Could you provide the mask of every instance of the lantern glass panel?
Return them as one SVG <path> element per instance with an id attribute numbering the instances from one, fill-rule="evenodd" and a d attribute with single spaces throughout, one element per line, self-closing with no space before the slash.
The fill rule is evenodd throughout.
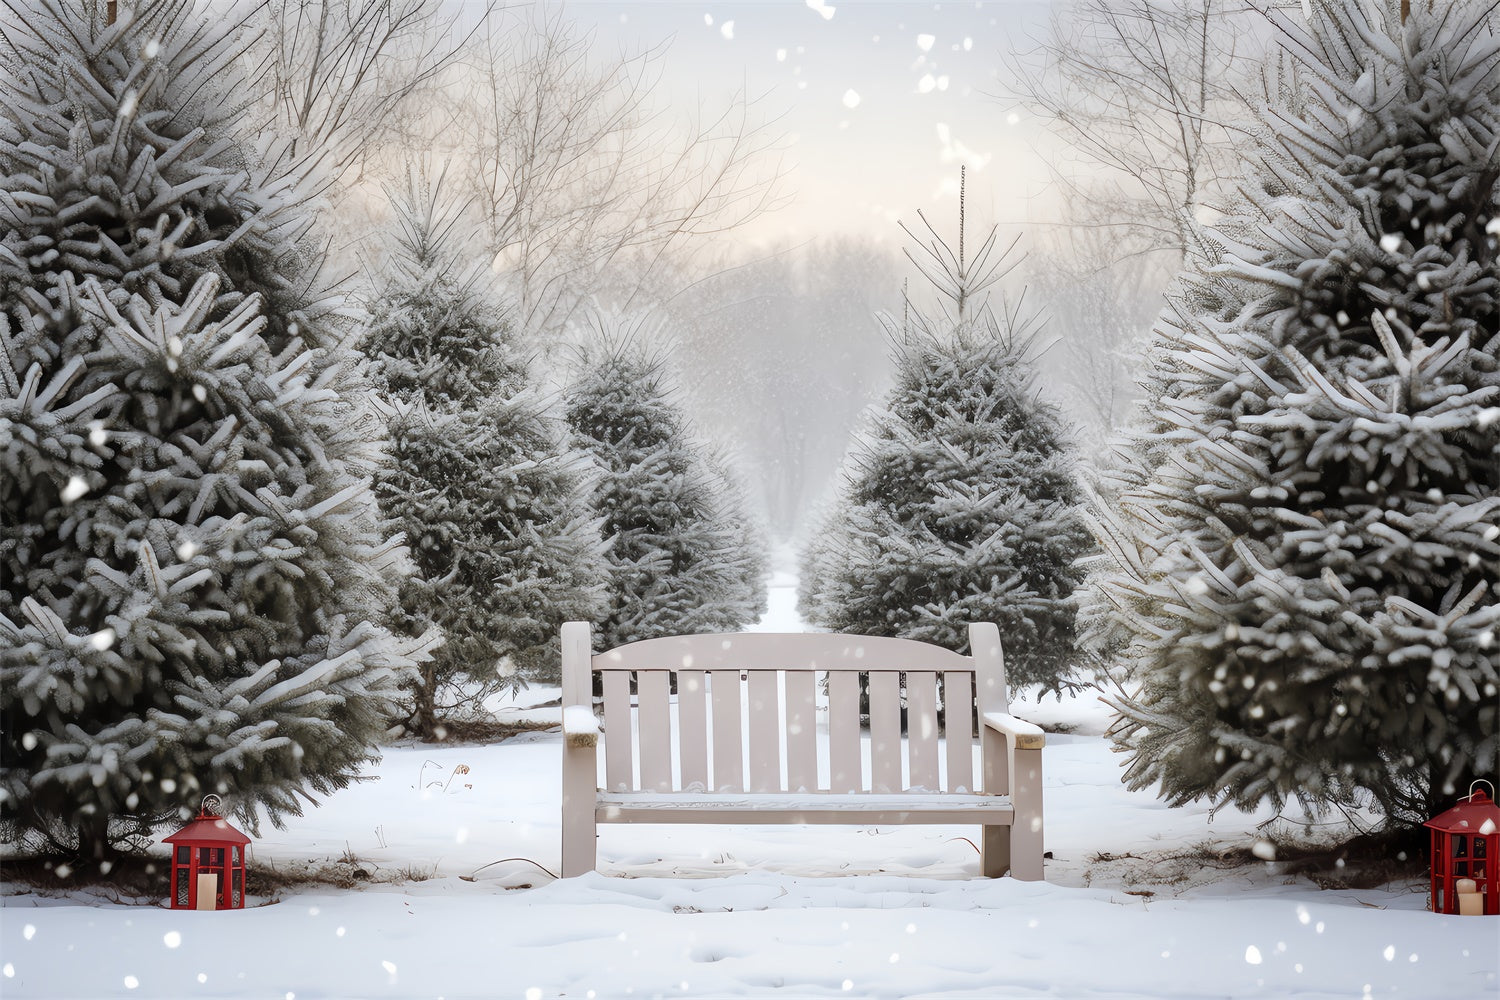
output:
<path id="1" fill-rule="evenodd" d="M 180 865 L 189 865 L 191 856 L 191 848 L 186 845 L 179 845 L 176 850 L 176 862 Z"/>
<path id="2" fill-rule="evenodd" d="M 233 870 L 232 879 L 232 896 L 231 907 L 238 908 L 243 906 L 243 882 L 244 874 L 243 869 L 237 868 Z"/>
<path id="3" fill-rule="evenodd" d="M 1487 838 L 1481 836 L 1474 839 L 1473 848 L 1473 857 L 1476 859 L 1482 859 L 1486 857 L 1487 845 Z"/>
<path id="4" fill-rule="evenodd" d="M 236 845 L 231 847 L 231 863 L 236 866 L 241 865 L 241 851 L 240 846 Z"/>
<path id="5" fill-rule="evenodd" d="M 1453 856 L 1456 858 L 1468 858 L 1468 835 L 1456 834 L 1452 838 Z"/>
<path id="6" fill-rule="evenodd" d="M 1467 861 L 1456 861 L 1454 867 L 1454 875 L 1458 877 L 1467 877 L 1469 874 L 1469 866 Z"/>
<path id="7" fill-rule="evenodd" d="M 174 873 L 175 880 L 174 893 L 175 902 L 178 907 L 185 908 L 189 906 L 189 872 L 182 868 L 175 868 Z"/>

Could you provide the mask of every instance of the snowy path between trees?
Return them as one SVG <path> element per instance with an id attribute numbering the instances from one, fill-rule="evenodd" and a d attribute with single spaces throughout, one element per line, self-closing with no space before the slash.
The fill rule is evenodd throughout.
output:
<path id="1" fill-rule="evenodd" d="M 1017 703 L 1016 715 L 1075 731 L 1050 735 L 1044 757 L 1049 862 L 1047 883 L 979 880 L 971 827 L 603 827 L 599 873 L 561 883 L 519 857 L 556 870 L 559 848 L 559 734 L 533 733 L 494 746 L 392 746 L 366 782 L 332 797 L 283 830 L 263 828 L 252 849 L 260 863 L 333 862 L 348 854 L 372 877 L 361 889 L 289 889 L 274 904 L 215 915 L 119 904 L 87 891 L 47 897 L 8 886 L 0 910 L 0 995 L 7 997 L 516 997 L 1092 997 L 1500 997 L 1500 925 L 1495 918 L 1457 918 L 1425 912 L 1425 884 L 1397 883 L 1379 889 L 1326 891 L 1270 862 L 1221 870 L 1213 865 L 1219 850 L 1249 847 L 1262 816 L 1167 808 L 1149 794 L 1127 792 L 1103 737 L 1104 710 L 1091 699 Z M 770 627 L 797 627 L 788 596 L 773 589 Z"/>

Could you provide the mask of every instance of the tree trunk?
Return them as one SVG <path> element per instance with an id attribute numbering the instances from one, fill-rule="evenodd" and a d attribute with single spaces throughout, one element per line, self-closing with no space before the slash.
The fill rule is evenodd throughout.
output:
<path id="1" fill-rule="evenodd" d="M 90 816 L 80 820 L 77 827 L 78 837 L 78 851 L 80 860 L 98 865 L 112 853 L 108 833 L 108 817 Z"/>
<path id="2" fill-rule="evenodd" d="M 413 692 L 414 699 L 413 722 L 418 737 L 424 741 L 432 741 L 437 729 L 437 723 L 435 707 L 435 694 L 436 682 L 434 665 L 430 661 L 422 666 L 420 678 Z"/>

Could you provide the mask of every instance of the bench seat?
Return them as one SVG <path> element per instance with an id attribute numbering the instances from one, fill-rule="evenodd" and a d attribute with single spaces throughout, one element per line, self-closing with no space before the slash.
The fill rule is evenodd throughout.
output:
<path id="1" fill-rule="evenodd" d="M 1015 812 L 1008 796 L 990 796 L 961 793 L 904 792 L 895 794 L 857 793 L 715 793 L 690 791 L 662 792 L 598 793 L 595 811 L 598 822 L 837 825 L 871 826 L 1011 823 Z"/>

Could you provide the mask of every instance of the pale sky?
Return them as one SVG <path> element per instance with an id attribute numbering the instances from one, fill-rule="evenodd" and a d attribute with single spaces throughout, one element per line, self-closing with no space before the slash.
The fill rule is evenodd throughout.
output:
<path id="1" fill-rule="evenodd" d="M 904 240 L 895 219 L 914 224 L 919 207 L 943 231 L 956 230 L 959 164 L 968 163 L 968 210 L 972 228 L 999 222 L 1003 228 L 1036 220 L 1047 173 L 1036 148 L 1047 141 L 1045 132 L 996 95 L 1003 54 L 1041 34 L 1050 5 L 1029 0 L 917 3 L 876 0 L 824 4 L 819 0 L 750 0 L 699 2 L 678 0 L 575 0 L 564 8 L 580 26 L 595 28 L 601 51 L 633 50 L 671 39 L 662 67 L 660 94 L 673 108 L 721 107 L 737 89 L 764 95 L 765 111 L 781 114 L 780 129 L 785 132 L 788 207 L 755 223 L 742 237 L 760 243 L 801 241 L 817 236 L 860 233 L 898 244 Z"/>

